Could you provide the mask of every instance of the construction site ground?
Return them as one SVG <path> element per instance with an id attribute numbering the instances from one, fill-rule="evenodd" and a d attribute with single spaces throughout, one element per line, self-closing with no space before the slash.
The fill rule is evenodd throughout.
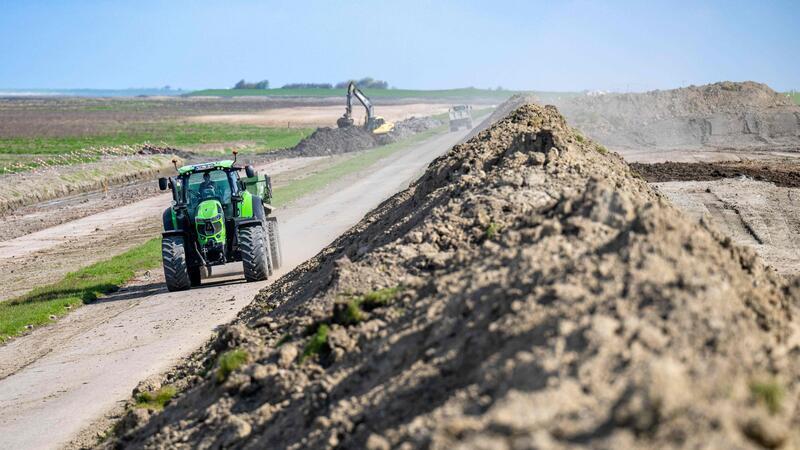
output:
<path id="1" fill-rule="evenodd" d="M 0 435 L 10 437 L 2 443 L 4 448 L 50 448 L 62 446 L 78 436 L 80 431 L 124 401 L 138 381 L 164 371 L 203 343 L 217 326 L 231 320 L 267 282 L 242 283 L 239 265 L 233 264 L 212 276 L 208 285 L 185 292 L 168 293 L 155 273 L 144 274 L 128 288 L 97 302 L 80 308 L 63 320 L 19 338 L 0 348 Z M 435 136 L 411 148 L 394 154 L 368 170 L 354 174 L 278 212 L 286 271 L 312 256 L 391 194 L 403 188 L 421 172 L 429 162 L 463 138 L 466 131 Z M 55 242 L 28 237 L 32 242 L 17 246 L 6 243 L 6 251 L 21 258 L 25 255 L 46 255 L 64 240 L 63 233 L 56 233 Z M 86 226 L 74 226 L 73 237 L 93 235 L 103 215 L 122 215 L 131 208 L 121 208 L 81 219 Z M 164 207 L 164 198 L 154 197 L 145 201 L 154 233 Z M 109 236 L 115 241 L 128 241 L 123 236 Z M 97 401 L 83 402 L 79 399 L 90 397 Z M 51 251 L 50 262 L 59 257 Z M 141 217 L 142 208 L 138 207 L 136 217 Z M 117 235 L 118 231 L 104 233 Z"/>

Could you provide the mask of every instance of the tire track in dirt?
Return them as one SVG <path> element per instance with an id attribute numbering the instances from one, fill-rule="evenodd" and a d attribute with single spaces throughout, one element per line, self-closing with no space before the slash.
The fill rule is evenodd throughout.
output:
<path id="1" fill-rule="evenodd" d="M 714 181 L 673 181 L 661 183 L 654 183 L 658 190 L 667 196 L 671 201 L 688 215 L 698 220 L 705 214 L 711 222 L 736 243 L 751 247 L 757 251 L 767 263 L 786 275 L 800 274 L 800 189 L 776 186 L 775 184 L 746 178 L 728 178 Z"/>

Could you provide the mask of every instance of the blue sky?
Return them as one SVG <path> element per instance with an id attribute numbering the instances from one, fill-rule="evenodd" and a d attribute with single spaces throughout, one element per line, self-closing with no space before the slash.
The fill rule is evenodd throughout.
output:
<path id="1" fill-rule="evenodd" d="M 482 1 L 421 0 L 407 1 L 304 1 L 280 2 L 241 0 L 215 1 L 72 1 L 0 0 L 0 88 L 112 88 L 172 86 L 186 88 L 228 87 L 240 79 L 269 79 L 274 86 L 290 82 L 334 82 L 352 77 L 373 76 L 402 88 L 497 87 L 544 90 L 644 90 L 725 80 L 752 80 L 764 82 L 779 90 L 800 89 L 800 1 L 514 1 L 508 0 Z"/>

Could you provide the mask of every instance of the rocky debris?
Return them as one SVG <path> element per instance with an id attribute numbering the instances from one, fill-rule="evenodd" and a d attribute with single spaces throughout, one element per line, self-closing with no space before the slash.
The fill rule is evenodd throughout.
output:
<path id="1" fill-rule="evenodd" d="M 631 172 L 621 157 L 574 133 L 554 107 L 525 106 L 433 162 L 419 181 L 382 204 L 328 248 L 265 289 L 206 349 L 188 362 L 186 393 L 140 427 L 120 427 L 111 447 L 190 448 L 472 448 L 795 448 L 800 444 L 800 417 L 795 400 L 800 394 L 800 279 L 788 284 L 751 251 L 736 246 L 707 224 L 690 221 Z M 217 375 L 217 356 L 233 349 L 246 354 L 248 362 L 222 381 Z"/>
<path id="2" fill-rule="evenodd" d="M 412 117 L 396 123 L 394 129 L 387 135 L 381 137 L 381 143 L 385 144 L 397 141 L 411 136 L 444 125 L 440 120 L 430 117 Z"/>
<path id="3" fill-rule="evenodd" d="M 614 148 L 666 147 L 673 148 L 702 146 L 733 149 L 771 147 L 797 148 L 800 143 L 800 108 L 787 97 L 772 90 L 767 85 L 751 82 L 720 82 L 708 85 L 642 93 L 614 94 L 575 97 L 558 102 L 558 106 L 571 123 L 592 138 Z"/>
<path id="4" fill-rule="evenodd" d="M 196 159 L 198 155 L 186 151 L 171 147 L 166 147 L 156 146 L 148 143 L 141 146 L 137 152 L 136 150 L 136 154 L 141 155 L 152 155 L 159 154 L 174 155 L 179 157 L 183 159 L 189 160 Z"/>

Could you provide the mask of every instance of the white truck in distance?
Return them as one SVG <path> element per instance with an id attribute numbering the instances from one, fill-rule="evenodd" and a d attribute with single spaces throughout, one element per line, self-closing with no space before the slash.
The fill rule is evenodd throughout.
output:
<path id="1" fill-rule="evenodd" d="M 471 129 L 473 127 L 472 118 L 472 107 L 468 105 L 454 105 L 449 110 L 449 122 L 451 131 L 456 131 L 463 126 L 467 129 Z"/>

